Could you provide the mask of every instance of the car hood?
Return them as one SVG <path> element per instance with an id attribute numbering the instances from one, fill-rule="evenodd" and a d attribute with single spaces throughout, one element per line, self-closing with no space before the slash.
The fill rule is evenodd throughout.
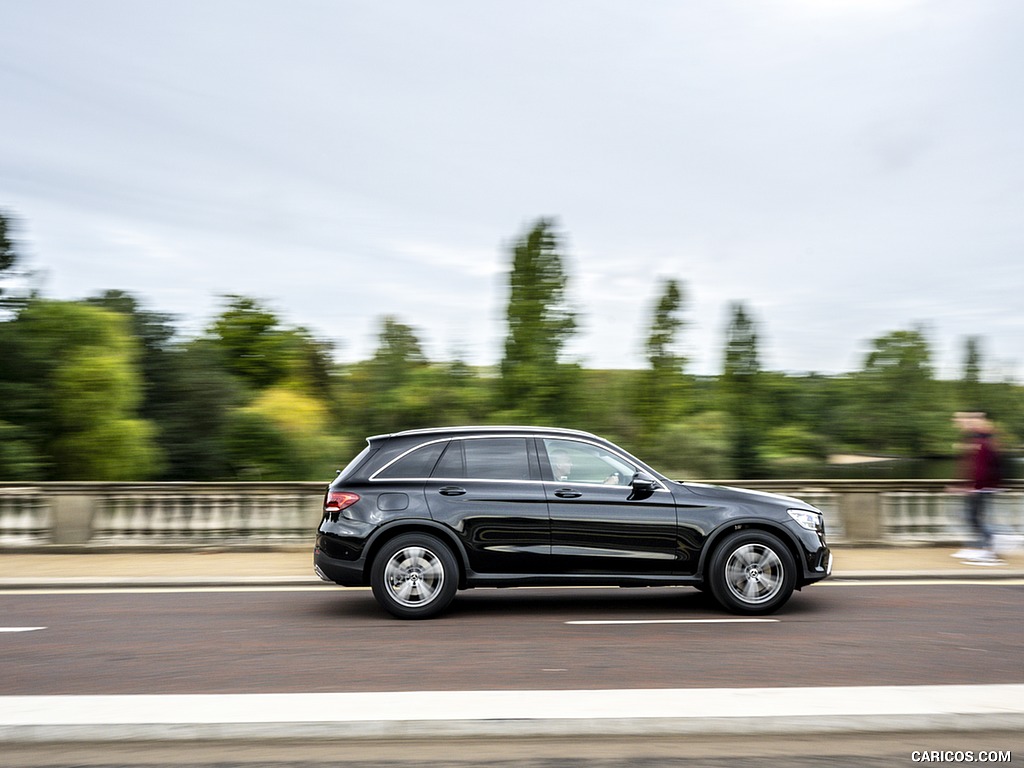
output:
<path id="1" fill-rule="evenodd" d="M 774 502 L 781 507 L 806 509 L 814 507 L 796 498 L 774 493 L 716 485 L 688 482 L 678 482 L 675 487 L 684 489 L 690 493 L 704 499 L 726 502 L 740 502 L 749 501 Z"/>

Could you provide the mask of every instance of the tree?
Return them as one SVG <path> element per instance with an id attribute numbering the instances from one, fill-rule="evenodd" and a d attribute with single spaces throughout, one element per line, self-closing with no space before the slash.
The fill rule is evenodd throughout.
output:
<path id="1" fill-rule="evenodd" d="M 664 282 L 661 295 L 655 305 L 646 344 L 646 354 L 649 367 L 641 378 L 637 394 L 637 413 L 648 436 L 685 411 L 683 402 L 685 383 L 683 369 L 686 359 L 677 352 L 677 336 L 684 323 L 681 317 L 683 305 L 683 293 L 677 281 L 670 279 Z"/>
<path id="2" fill-rule="evenodd" d="M 982 358 L 979 338 L 975 336 L 966 337 L 964 348 L 964 361 L 962 377 L 959 383 L 958 392 L 961 410 L 973 411 L 983 410 L 983 398 L 981 380 Z"/>
<path id="3" fill-rule="evenodd" d="M 160 390 L 162 400 L 154 405 L 153 416 L 160 430 L 159 441 L 165 456 L 164 479 L 209 481 L 235 477 L 234 469 L 227 446 L 232 413 L 243 403 L 243 390 L 237 378 L 229 373 L 223 351 L 208 339 L 198 339 L 182 345 L 176 345 L 166 351 L 166 365 L 174 374 L 167 379 Z"/>
<path id="4" fill-rule="evenodd" d="M 762 377 L 759 355 L 759 340 L 755 322 L 742 303 L 734 303 L 731 308 L 731 318 L 727 331 L 723 374 L 720 384 L 726 409 L 732 419 L 731 456 L 734 472 L 741 477 L 754 478 L 762 476 L 765 472 L 760 446 L 765 424 L 761 382 Z"/>
<path id="5" fill-rule="evenodd" d="M 139 412 L 146 418 L 157 418 L 168 402 L 167 390 L 171 382 L 182 370 L 172 361 L 174 348 L 172 342 L 176 332 L 170 315 L 145 311 L 135 297 L 123 291 L 108 290 L 99 295 L 86 299 L 85 303 L 118 313 L 127 319 L 131 334 L 138 343 L 139 348 L 138 365 L 143 378 L 142 390 L 143 398 Z"/>
<path id="6" fill-rule="evenodd" d="M 84 303 L 31 300 L 13 321 L 5 324 L 1 347 L 5 361 L 0 378 L 1 419 L 21 427 L 21 439 L 34 447 L 32 453 L 48 459 L 45 474 L 50 479 L 122 480 L 151 478 L 159 470 L 160 456 L 154 440 L 155 431 L 152 423 L 138 417 L 142 381 L 137 366 L 138 349 L 123 316 Z"/>
<path id="7" fill-rule="evenodd" d="M 507 332 L 501 369 L 503 406 L 525 418 L 556 419 L 563 414 L 569 397 L 572 367 L 562 365 L 561 356 L 565 343 L 576 330 L 575 316 L 566 302 L 567 277 L 558 234 L 552 221 L 541 219 L 512 246 L 512 263 L 509 275 L 509 297 L 506 316 Z"/>
<path id="8" fill-rule="evenodd" d="M 23 428 L 0 420 L 0 480 L 11 480 L 18 481 L 39 479 L 42 473 L 42 461 L 28 436 Z"/>
<path id="9" fill-rule="evenodd" d="M 287 369 L 285 353 L 286 345 L 278 317 L 254 298 L 234 295 L 226 297 L 227 305 L 212 325 L 211 332 L 218 345 L 223 349 L 229 370 L 251 386 L 258 388 L 272 385 L 284 377 Z"/>
<path id="10" fill-rule="evenodd" d="M 0 209 L 0 309 L 8 309 L 14 306 L 16 302 L 12 301 L 8 296 L 3 284 L 4 278 L 13 274 L 13 270 L 19 260 L 19 256 L 13 236 L 14 224 L 14 218 Z"/>
<path id="11" fill-rule="evenodd" d="M 332 433 L 327 404 L 316 398 L 284 386 L 263 390 L 249 405 L 232 413 L 229 420 L 227 445 L 233 471 L 237 479 L 282 480 L 317 480 L 327 477 L 331 470 L 346 453 L 346 442 Z"/>
<path id="12" fill-rule="evenodd" d="M 406 375 L 412 370 L 426 363 L 426 359 L 419 341 L 413 328 L 401 322 L 395 317 L 390 315 L 382 317 L 378 340 L 378 345 L 372 360 L 373 365 L 378 369 L 381 378 L 400 378 Z"/>
<path id="13" fill-rule="evenodd" d="M 334 367 L 331 357 L 333 345 L 328 342 L 316 339 L 304 328 L 288 328 L 282 325 L 278 316 L 257 300 L 249 297 L 233 295 L 225 297 L 227 304 L 210 328 L 210 336 L 223 352 L 228 369 L 250 388 L 261 389 L 286 382 L 291 386 L 310 391 L 324 397 L 329 390 L 329 380 Z"/>
<path id="14" fill-rule="evenodd" d="M 944 402 L 934 379 L 930 347 L 923 328 L 917 327 L 910 330 L 895 331 L 873 340 L 862 369 L 856 376 L 856 402 L 858 413 L 859 441 L 870 449 L 895 451 L 905 455 L 917 457 L 945 451 L 948 444 L 949 417 L 952 410 L 949 403 Z"/>
<path id="15" fill-rule="evenodd" d="M 17 261 L 18 257 L 12 237 L 12 227 L 9 221 L 9 216 L 0 210 L 0 273 L 10 270 L 14 266 Z"/>
<path id="16" fill-rule="evenodd" d="M 428 363 L 414 329 L 391 315 L 381 317 L 377 348 L 372 358 L 352 367 L 348 375 L 344 410 L 350 420 L 361 425 L 364 432 L 386 432 L 426 425 L 423 419 L 431 420 L 423 400 L 416 393 L 416 383 Z"/>

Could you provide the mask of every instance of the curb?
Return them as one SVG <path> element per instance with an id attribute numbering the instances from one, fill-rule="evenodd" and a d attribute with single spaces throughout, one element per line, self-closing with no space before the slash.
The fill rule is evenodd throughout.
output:
<path id="1" fill-rule="evenodd" d="M 826 584 L 830 582 L 889 581 L 916 581 L 925 580 L 946 581 L 950 580 L 965 581 L 1014 580 L 1024 578 L 1024 569 L 1015 569 L 978 567 L 971 570 L 941 570 L 919 571 L 893 570 L 849 571 L 839 574 L 834 573 L 820 584 Z"/>
<path id="2" fill-rule="evenodd" d="M 349 693 L 78 696 L 0 696 L 0 743 L 35 743 L 313 739 L 410 739 L 467 737 L 705 735 L 876 733 L 907 731 L 1024 731 L 1024 685 L 924 686 L 713 689 L 463 691 Z"/>

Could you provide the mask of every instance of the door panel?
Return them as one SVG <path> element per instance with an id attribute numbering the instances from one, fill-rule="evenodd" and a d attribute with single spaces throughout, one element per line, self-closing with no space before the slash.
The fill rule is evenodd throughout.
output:
<path id="1" fill-rule="evenodd" d="M 552 565 L 557 571 L 578 574 L 631 573 L 671 574 L 680 572 L 683 556 L 678 545 L 675 500 L 668 490 L 660 489 L 644 498 L 635 498 L 630 482 L 637 469 L 625 458 L 602 446 L 576 439 L 538 439 L 538 451 L 551 520 Z"/>
<path id="2" fill-rule="evenodd" d="M 550 527 L 545 492 L 538 476 L 537 462 L 527 438 L 484 438 L 453 440 L 438 462 L 425 490 L 431 517 L 451 528 L 461 539 L 468 553 L 470 568 L 478 574 L 542 573 L 548 571 L 550 554 Z"/>
<path id="3" fill-rule="evenodd" d="M 677 545 L 675 504 L 671 493 L 660 490 L 644 500 L 628 500 L 632 489 L 628 487 L 581 485 L 545 482 L 551 519 L 552 565 L 557 571 L 578 574 L 623 573 L 648 573 L 663 574 L 678 573 L 681 568 L 681 554 Z"/>

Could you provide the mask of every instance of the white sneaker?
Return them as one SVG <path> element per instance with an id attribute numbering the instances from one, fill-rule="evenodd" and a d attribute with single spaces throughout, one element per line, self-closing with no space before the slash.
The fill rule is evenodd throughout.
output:
<path id="1" fill-rule="evenodd" d="M 972 565 L 993 566 L 1005 565 L 1005 562 L 990 552 L 983 551 L 978 557 L 966 560 L 965 562 Z"/>
<path id="2" fill-rule="evenodd" d="M 985 556 L 985 550 L 965 548 L 952 554 L 951 557 L 962 559 L 976 559 Z"/>

